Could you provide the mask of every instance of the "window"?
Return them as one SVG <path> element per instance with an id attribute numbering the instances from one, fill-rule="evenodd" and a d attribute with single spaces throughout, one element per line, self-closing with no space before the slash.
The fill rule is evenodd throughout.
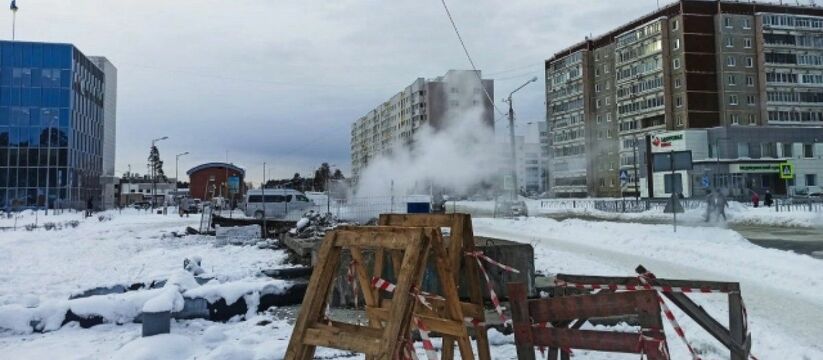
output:
<path id="1" fill-rule="evenodd" d="M 605 105 L 610 105 L 610 97 L 606 97 L 605 100 Z"/>
<path id="2" fill-rule="evenodd" d="M 728 78 L 728 85 L 731 86 L 736 86 L 736 75 L 729 75 Z"/>
<path id="3" fill-rule="evenodd" d="M 676 124 L 679 126 L 683 126 L 684 124 L 684 123 L 683 119 L 682 114 L 677 114 L 676 117 Z"/>
<path id="4" fill-rule="evenodd" d="M 600 74 L 600 69 L 599 67 L 595 69 L 595 76 L 599 76 Z"/>
<path id="5" fill-rule="evenodd" d="M 679 21 L 677 19 L 673 19 L 675 20 L 672 20 L 672 30 L 675 31 L 679 29 Z"/>
<path id="6" fill-rule="evenodd" d="M 754 77 L 750 75 L 747 75 L 746 78 L 746 85 L 750 87 L 753 87 L 754 85 Z"/>
<path id="7" fill-rule="evenodd" d="M 602 105 L 602 101 L 601 99 L 597 99 L 596 102 L 596 108 L 600 108 Z"/>
<path id="8" fill-rule="evenodd" d="M 749 147 L 748 143 L 738 143 L 737 146 L 738 157 L 749 157 Z"/>
<path id="9" fill-rule="evenodd" d="M 732 28 L 733 26 L 732 22 L 732 18 L 727 16 L 723 18 L 725 28 Z"/>
<path id="10" fill-rule="evenodd" d="M 596 84 L 595 87 L 595 92 L 598 93 L 601 91 L 601 84 Z"/>
<path id="11" fill-rule="evenodd" d="M 728 56 L 726 62 L 727 66 L 730 67 L 735 67 L 736 65 L 736 58 L 733 56 Z"/>
<path id="12" fill-rule="evenodd" d="M 754 61 L 753 57 L 747 57 L 746 60 L 746 67 L 750 68 L 754 67 Z"/>
<path id="13" fill-rule="evenodd" d="M 748 117 L 747 115 L 749 125 L 756 125 L 755 115 L 753 114 L 748 114 Z"/>
<path id="14" fill-rule="evenodd" d="M 747 48 L 752 48 L 752 39 L 750 38 L 745 38 L 744 41 L 744 47 Z"/>
<path id="15" fill-rule="evenodd" d="M 676 78 L 674 82 L 674 87 L 676 88 L 680 88 L 682 85 L 682 80 L 680 78 Z"/>
<path id="16" fill-rule="evenodd" d="M 751 29 L 750 20 L 751 19 L 745 18 L 743 19 L 742 20 L 742 25 L 743 29 Z"/>
<path id="17" fill-rule="evenodd" d="M 761 157 L 776 158 L 777 156 L 777 148 L 775 143 L 768 142 L 770 143 L 765 143 L 761 144 Z"/>
<path id="18" fill-rule="evenodd" d="M 679 108 L 683 106 L 683 102 L 682 97 L 678 96 L 675 100 L 676 106 L 677 107 Z"/>
<path id="19" fill-rule="evenodd" d="M 806 174 L 805 177 L 806 186 L 817 186 L 817 175 L 815 174 Z"/>
<path id="20" fill-rule="evenodd" d="M 730 95 L 729 98 L 729 105 L 738 105 L 738 96 L 736 95 Z"/>
<path id="21" fill-rule="evenodd" d="M 608 79 L 605 84 L 605 89 L 608 90 L 610 89 L 610 82 Z"/>
<path id="22" fill-rule="evenodd" d="M 786 158 L 790 158 L 793 157 L 793 144 L 789 143 L 783 143 L 782 146 L 782 157 Z"/>
<path id="23" fill-rule="evenodd" d="M 734 125 L 738 125 L 739 123 L 739 114 L 729 114 L 729 122 Z"/>
<path id="24" fill-rule="evenodd" d="M 606 116 L 606 121 L 609 122 L 613 119 L 612 118 L 611 113 L 607 113 Z"/>
<path id="25" fill-rule="evenodd" d="M 603 122 L 603 116 L 601 115 L 597 115 L 596 120 L 597 118 L 597 123 L 599 124 Z"/>
<path id="26" fill-rule="evenodd" d="M 747 98 L 747 104 L 751 106 L 755 105 L 755 96 L 753 95 L 748 95 Z"/>
<path id="27" fill-rule="evenodd" d="M 680 59 L 674 59 L 673 62 L 673 68 L 676 69 L 680 69 Z"/>
<path id="28" fill-rule="evenodd" d="M 734 41 L 733 37 L 729 36 L 730 37 L 726 37 L 726 39 L 725 46 L 728 48 L 733 48 L 734 46 Z"/>
<path id="29" fill-rule="evenodd" d="M 813 144 L 803 144 L 803 154 L 804 158 L 814 158 L 814 149 Z"/>
<path id="30" fill-rule="evenodd" d="M 680 49 L 680 39 L 675 39 L 673 45 L 673 49 L 676 50 Z"/>

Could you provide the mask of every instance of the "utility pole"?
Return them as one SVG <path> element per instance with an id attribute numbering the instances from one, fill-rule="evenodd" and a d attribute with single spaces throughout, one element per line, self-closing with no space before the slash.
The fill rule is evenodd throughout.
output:
<path id="1" fill-rule="evenodd" d="M 512 194 L 511 200 L 516 202 L 518 193 L 517 168 L 516 148 L 514 130 L 514 116 L 512 96 L 515 93 L 531 83 L 537 81 L 537 77 L 534 77 L 514 90 L 509 95 L 504 101 L 508 103 L 509 107 L 509 111 L 508 115 L 509 121 L 509 132 L 511 151 L 511 175 L 513 184 L 512 185 Z"/>
<path id="2" fill-rule="evenodd" d="M 263 206 L 263 214 L 262 218 L 263 224 L 263 237 L 264 239 L 268 236 L 268 231 L 266 217 L 266 203 L 267 203 L 265 195 L 265 190 L 267 178 L 266 173 L 266 162 L 263 162 L 263 180 L 261 186 L 261 198 Z"/>
<path id="3" fill-rule="evenodd" d="M 14 41 L 16 36 L 15 31 L 16 33 L 16 14 L 18 10 L 18 8 L 16 4 L 16 0 L 12 0 L 10 6 L 10 10 L 11 10 L 13 14 L 12 29 L 12 41 Z"/>
<path id="4" fill-rule="evenodd" d="M 175 192 L 176 192 L 178 188 L 177 183 L 179 183 L 179 158 L 182 156 L 188 155 L 190 153 L 188 152 L 184 152 L 176 155 L 175 168 Z"/>

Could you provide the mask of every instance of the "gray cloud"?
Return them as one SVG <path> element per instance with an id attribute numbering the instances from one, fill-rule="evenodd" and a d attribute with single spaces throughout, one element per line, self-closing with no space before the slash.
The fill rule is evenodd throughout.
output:
<path id="1" fill-rule="evenodd" d="M 296 171 L 307 173 L 324 160 L 349 169 L 349 139 L 351 122 L 420 76 L 435 77 L 450 69 L 470 68 L 438 0 L 399 0 L 309 0 L 301 1 L 239 0 L 235 1 L 197 0 L 149 1 L 141 0 L 46 0 L 19 2 L 17 37 L 22 40 L 72 42 L 88 55 L 107 55 L 119 70 L 117 171 L 144 169 L 150 138 L 168 135 L 171 139 L 160 144 L 170 174 L 174 172 L 174 153 L 188 151 L 193 154 L 180 160 L 182 170 L 204 161 L 222 161 L 229 150 L 229 160 L 248 167 L 251 181 L 260 180 L 264 161 L 275 165 L 273 176 L 289 176 Z M 553 53 L 588 35 L 601 33 L 656 8 L 653 0 L 558 0 L 466 1 L 450 0 L 449 5 L 478 67 L 496 79 L 496 103 L 515 87 L 532 76 L 543 77 L 542 62 Z M 542 80 L 518 93 L 515 103 L 519 121 L 536 121 L 545 118 Z"/>

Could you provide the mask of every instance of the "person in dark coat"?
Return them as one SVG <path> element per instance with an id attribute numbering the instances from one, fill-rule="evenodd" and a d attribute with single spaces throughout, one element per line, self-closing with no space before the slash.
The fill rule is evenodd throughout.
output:
<path id="1" fill-rule="evenodd" d="M 756 191 L 752 191 L 752 195 L 751 200 L 754 208 L 759 208 L 760 198 L 757 192 Z"/>
<path id="2" fill-rule="evenodd" d="M 87 200 L 87 206 L 86 213 L 86 217 L 88 217 L 92 216 L 93 211 L 94 207 L 93 200 L 93 196 L 90 196 Z"/>
<path id="3" fill-rule="evenodd" d="M 770 207 L 773 203 L 773 196 L 770 190 L 766 190 L 764 201 L 765 206 Z"/>

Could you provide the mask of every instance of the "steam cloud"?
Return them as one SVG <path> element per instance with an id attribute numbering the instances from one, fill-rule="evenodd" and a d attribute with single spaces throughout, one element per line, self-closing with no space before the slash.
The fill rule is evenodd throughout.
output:
<path id="1" fill-rule="evenodd" d="M 414 134 L 414 145 L 410 148 L 397 144 L 391 156 L 377 157 L 361 174 L 355 196 L 385 196 L 391 193 L 393 180 L 393 194 L 428 194 L 430 186 L 447 189 L 451 193 L 465 193 L 473 187 L 485 182 L 489 183 L 498 171 L 497 157 L 493 128 L 483 122 L 484 108 L 484 94 L 471 90 L 481 87 L 480 82 L 475 75 L 461 79 L 450 79 L 448 86 L 456 86 L 460 91 L 456 94 L 448 93 L 446 105 L 456 98 L 461 106 L 450 107 L 443 122 L 444 126 L 437 131 L 427 123 Z"/>

